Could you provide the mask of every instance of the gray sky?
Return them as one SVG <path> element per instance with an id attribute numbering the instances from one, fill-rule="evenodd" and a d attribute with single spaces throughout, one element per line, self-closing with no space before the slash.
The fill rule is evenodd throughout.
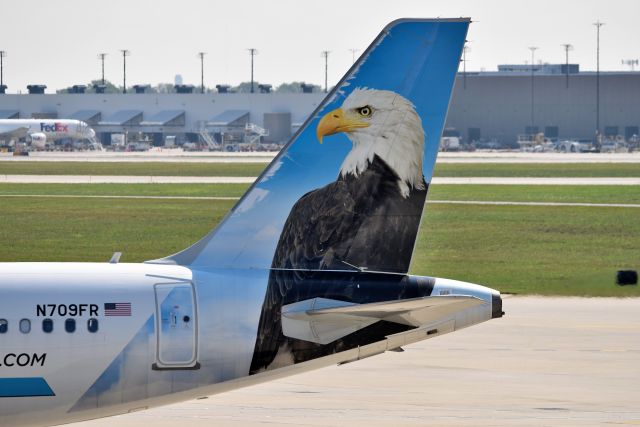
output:
<path id="1" fill-rule="evenodd" d="M 329 85 L 335 84 L 351 63 L 351 48 L 363 50 L 389 21 L 402 17 L 450 17 L 469 16 L 474 20 L 469 33 L 468 70 L 495 70 L 500 63 L 522 63 L 530 58 L 529 46 L 539 46 L 535 59 L 550 63 L 564 62 L 563 42 L 574 44 L 569 61 L 580 63 L 582 70 L 595 70 L 596 31 L 592 23 L 599 19 L 607 24 L 601 28 L 601 70 L 629 70 L 620 60 L 640 58 L 640 0 L 634 0 L 366 0 L 228 0 L 224 1 L 184 0 L 170 2 L 163 0 L 2 0 L 2 24 L 0 28 L 0 50 L 7 51 L 4 77 L 10 93 L 25 91 L 28 83 L 42 83 L 48 86 L 47 93 L 74 84 L 84 83 L 100 77 L 99 52 L 107 52 L 105 77 L 117 84 L 122 84 L 122 59 L 119 49 L 130 49 L 131 55 L 127 60 L 127 84 L 173 82 L 175 74 L 182 74 L 185 83 L 200 84 L 199 51 L 208 51 L 205 61 L 205 86 L 221 83 L 235 84 L 249 80 L 249 56 L 246 48 L 255 47 L 260 51 L 255 60 L 255 79 L 272 85 L 297 80 L 321 84 L 324 80 L 324 65 L 320 51 L 329 50 Z"/>

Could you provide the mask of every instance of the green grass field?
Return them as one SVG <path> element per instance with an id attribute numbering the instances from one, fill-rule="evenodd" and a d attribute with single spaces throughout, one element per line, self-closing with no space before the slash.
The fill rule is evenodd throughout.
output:
<path id="1" fill-rule="evenodd" d="M 412 266 L 413 273 L 454 278 L 490 286 L 505 292 L 525 294 L 599 296 L 640 296 L 638 287 L 618 287 L 614 285 L 616 270 L 621 269 L 640 269 L 638 250 L 640 246 L 640 223 L 637 209 L 574 207 L 478 206 L 435 205 L 427 207 Z"/>
<path id="2" fill-rule="evenodd" d="M 640 208 L 449 205 L 427 205 L 412 267 L 412 273 L 454 278 L 484 284 L 502 291 L 523 294 L 609 296 L 640 296 L 639 287 L 618 287 L 614 285 L 616 270 L 624 268 L 640 269 Z M 236 201 L 207 200 L 91 198 L 1 197 L 8 194 L 141 195 L 162 196 L 240 196 L 247 185 L 117 184 L 60 185 L 20 184 L 0 184 L 0 261 L 107 261 L 114 251 L 123 251 L 123 262 L 136 262 L 168 255 L 191 244 L 219 222 Z M 432 199 L 449 200 L 550 201 L 608 203 L 639 203 L 640 191 L 637 187 L 471 186 L 433 185 L 430 195 Z"/>
<path id="3" fill-rule="evenodd" d="M 0 195 L 22 194 L 27 195 L 75 195 L 128 196 L 167 196 L 190 197 L 240 197 L 248 188 L 249 184 L 72 184 L 14 184 L 0 183 Z"/>
<path id="4" fill-rule="evenodd" d="M 125 199 L 73 199 L 31 198 L 9 199 L 0 197 L 0 221 L 3 225 L 0 229 L 0 261 L 107 261 L 114 251 L 123 251 L 122 262 L 137 262 L 155 258 L 173 253 L 193 243 L 221 220 L 235 202 L 227 201 Z"/>
<path id="5" fill-rule="evenodd" d="M 51 175 L 113 175 L 148 176 L 258 176 L 267 165 L 266 163 L 201 163 L 171 162 L 46 162 L 21 161 L 0 161 L 0 174 Z"/>
<path id="6" fill-rule="evenodd" d="M 583 203 L 619 203 L 636 204 L 640 203 L 640 186 L 590 186 L 516 185 L 433 185 L 430 189 L 429 198 L 433 200 L 513 201 L 518 202 L 560 202 Z M 250 185 L 244 184 L 72 184 L 0 184 L 0 195 L 90 195 L 113 196 L 152 196 L 205 197 L 240 197 Z"/>
<path id="7" fill-rule="evenodd" d="M 463 200 L 488 201 L 537 202 L 591 203 L 609 203 L 636 204 L 640 203 L 640 186 L 565 186 L 543 185 L 433 185 L 429 192 L 429 198 L 433 200 Z"/>
<path id="8" fill-rule="evenodd" d="M 0 174 L 55 175 L 122 175 L 145 176 L 257 176 L 266 167 L 266 163 L 206 163 L 152 162 L 136 163 L 114 162 L 45 162 L 23 161 L 0 161 Z M 434 176 L 443 177 L 640 177 L 640 163 L 577 163 L 541 164 L 535 163 L 513 164 L 485 163 L 469 164 L 437 163 Z"/>
<path id="9" fill-rule="evenodd" d="M 640 163 L 560 163 L 556 164 L 532 163 L 508 163 L 504 164 L 492 163 L 458 164 L 454 163 L 437 163 L 433 175 L 440 177 L 640 177 Z"/>

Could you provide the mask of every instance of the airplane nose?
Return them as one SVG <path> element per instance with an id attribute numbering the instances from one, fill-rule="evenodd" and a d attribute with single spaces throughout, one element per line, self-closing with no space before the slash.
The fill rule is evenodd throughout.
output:
<path id="1" fill-rule="evenodd" d="M 499 292 L 496 292 L 492 294 L 492 318 L 500 318 L 505 314 L 503 310 L 502 309 L 502 301 L 501 296 Z"/>

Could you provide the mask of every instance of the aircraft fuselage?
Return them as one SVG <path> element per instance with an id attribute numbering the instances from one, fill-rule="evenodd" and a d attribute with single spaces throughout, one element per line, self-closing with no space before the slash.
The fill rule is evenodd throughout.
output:
<path id="1" fill-rule="evenodd" d="M 390 349 L 384 342 L 387 336 L 408 331 L 411 327 L 378 321 L 383 329 L 370 328 L 360 338 L 360 346 L 345 341 L 337 353 L 313 353 L 297 361 L 278 361 L 264 372 L 249 372 L 255 355 L 256 338 L 269 270 L 220 270 L 205 271 L 170 265 L 86 263 L 0 263 L 0 294 L 12 297 L 0 299 L 0 417 L 2 425 L 28 427 L 53 425 L 123 413 L 212 394 L 303 371 L 363 357 Z M 331 294 L 336 298 L 360 303 L 428 295 L 474 294 L 485 302 L 482 306 L 440 321 L 443 326 L 434 336 L 491 318 L 495 307 L 495 292 L 483 287 L 446 280 L 380 273 L 328 272 L 332 289 L 322 288 L 327 276 L 314 278 L 309 296 Z M 402 298 L 394 289 L 402 289 Z"/>
<path id="2" fill-rule="evenodd" d="M 11 135 L 12 129 L 25 129 L 21 132 L 17 130 L 17 134 L 22 133 L 26 135 L 45 135 L 47 142 L 53 142 L 62 139 L 74 139 L 78 140 L 85 139 L 90 139 L 95 137 L 95 132 L 83 121 L 71 119 L 0 119 L 0 135 L 6 132 Z"/>

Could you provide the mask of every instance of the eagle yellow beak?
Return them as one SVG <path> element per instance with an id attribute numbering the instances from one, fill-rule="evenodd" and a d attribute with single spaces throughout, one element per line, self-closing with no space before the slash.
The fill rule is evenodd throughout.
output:
<path id="1" fill-rule="evenodd" d="M 358 128 L 362 128 L 370 126 L 367 122 L 359 121 L 353 118 L 345 117 L 344 111 L 340 108 L 338 108 L 324 115 L 320 121 L 317 128 L 317 137 L 320 144 L 322 144 L 324 135 L 326 136 L 341 132 L 348 132 Z"/>

